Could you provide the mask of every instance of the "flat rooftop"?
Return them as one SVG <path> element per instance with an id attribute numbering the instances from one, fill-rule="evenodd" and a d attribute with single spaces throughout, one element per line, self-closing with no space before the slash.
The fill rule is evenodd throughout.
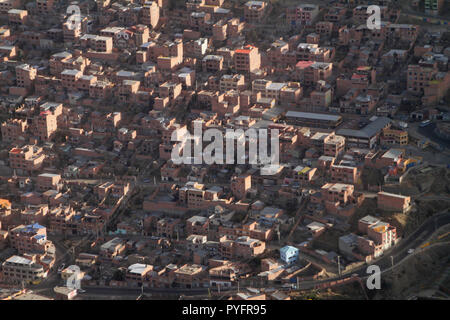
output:
<path id="1" fill-rule="evenodd" d="M 299 118 L 315 120 L 328 121 L 339 121 L 342 117 L 339 115 L 323 114 L 315 113 L 303 112 L 293 111 L 289 111 L 286 113 L 286 117 L 293 118 Z"/>

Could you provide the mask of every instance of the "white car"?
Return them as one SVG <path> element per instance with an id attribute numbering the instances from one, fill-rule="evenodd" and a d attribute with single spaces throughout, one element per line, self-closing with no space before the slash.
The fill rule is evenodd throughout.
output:
<path id="1" fill-rule="evenodd" d="M 410 249 L 406 252 L 409 254 L 413 253 L 414 251 L 414 249 Z"/>

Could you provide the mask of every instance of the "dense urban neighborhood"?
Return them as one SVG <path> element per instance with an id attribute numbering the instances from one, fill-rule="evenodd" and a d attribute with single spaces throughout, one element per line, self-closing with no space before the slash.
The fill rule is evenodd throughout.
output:
<path id="1" fill-rule="evenodd" d="M 304 0 L 274 0 L 254 1 L 232 0 L 0 0 L 0 300 L 176 300 L 425 299 L 450 299 L 450 3 L 443 0 Z M 371 288 L 371 267 L 378 268 L 379 288 Z M 263 153 L 270 153 L 270 162 L 260 160 Z M 204 132 L 202 139 L 193 134 L 198 129 Z M 256 161 L 251 150 L 260 151 Z"/>

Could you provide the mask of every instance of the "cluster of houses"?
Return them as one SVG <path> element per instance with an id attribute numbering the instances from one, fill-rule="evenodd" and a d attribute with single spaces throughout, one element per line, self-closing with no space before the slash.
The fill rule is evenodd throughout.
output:
<path id="1" fill-rule="evenodd" d="M 284 15 L 275 15 L 280 8 L 267 1 L 247 1 L 242 7 L 227 0 L 187 0 L 182 7 L 174 7 L 169 0 L 117 2 L 106 0 L 95 3 L 81 2 L 80 22 L 74 25 L 61 17 L 66 8 L 51 0 L 0 0 L 0 48 L 0 111 L 1 115 L 0 198 L 0 248 L 15 250 L 10 256 L 1 258 L 0 281 L 12 283 L 38 283 L 54 271 L 58 251 L 51 239 L 81 239 L 90 245 L 73 251 L 73 261 L 60 272 L 65 281 L 81 267 L 80 280 L 93 286 L 105 282 L 117 286 L 180 287 L 233 287 L 238 281 L 295 282 L 298 277 L 315 279 L 323 274 L 323 264 L 336 264 L 339 253 L 351 261 L 373 261 L 400 239 L 394 226 L 368 214 L 358 220 L 357 230 L 349 230 L 347 222 L 359 213 L 367 198 L 375 199 L 376 211 L 406 213 L 414 206 L 411 197 L 383 191 L 382 184 L 400 184 L 411 167 L 421 164 L 423 158 L 409 154 L 405 148 L 410 142 L 407 128 L 395 116 L 402 101 L 413 101 L 428 108 L 438 105 L 450 87 L 449 48 L 440 47 L 440 35 L 431 35 L 417 25 L 399 23 L 400 11 L 388 0 L 374 1 L 381 6 L 381 29 L 367 28 L 367 5 L 342 0 L 325 7 L 307 3 L 282 8 Z M 177 164 L 172 158 L 176 143 L 172 139 L 174 131 L 192 132 L 196 123 L 204 129 L 277 129 L 281 163 L 272 164 L 268 173 L 266 165 Z M 338 253 L 318 246 L 316 242 L 332 228 L 346 233 L 337 240 Z M 281 293 L 250 289 L 232 299 L 289 299 Z M 281 37 L 257 33 L 270 20 L 285 31 Z M 382 180 L 368 180 L 366 172 L 378 172 Z M 402 76 L 395 85 L 385 79 Z M 427 45 L 425 34 L 437 45 Z"/>

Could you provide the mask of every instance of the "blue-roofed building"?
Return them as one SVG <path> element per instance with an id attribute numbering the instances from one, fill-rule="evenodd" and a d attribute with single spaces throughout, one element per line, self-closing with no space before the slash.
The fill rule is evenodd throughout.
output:
<path id="1" fill-rule="evenodd" d="M 298 258 L 299 253 L 299 249 L 295 247 L 291 246 L 286 246 L 280 249 L 280 259 L 286 263 L 287 264 L 291 264 L 296 262 Z"/>
<path id="2" fill-rule="evenodd" d="M 34 230 L 35 228 L 36 230 L 39 229 L 45 229 L 45 227 L 37 223 L 33 223 L 35 224 L 29 225 L 26 227 L 32 229 Z"/>
<path id="3" fill-rule="evenodd" d="M 12 247 L 17 250 L 21 253 L 46 253 L 52 245 L 52 242 L 47 239 L 47 231 L 45 227 L 37 223 L 27 225 L 21 225 L 14 228 L 10 231 L 10 242 Z"/>
<path id="4" fill-rule="evenodd" d="M 37 241 L 41 241 L 46 239 L 46 236 L 41 234 L 37 234 L 39 235 L 35 235 L 34 237 Z"/>

